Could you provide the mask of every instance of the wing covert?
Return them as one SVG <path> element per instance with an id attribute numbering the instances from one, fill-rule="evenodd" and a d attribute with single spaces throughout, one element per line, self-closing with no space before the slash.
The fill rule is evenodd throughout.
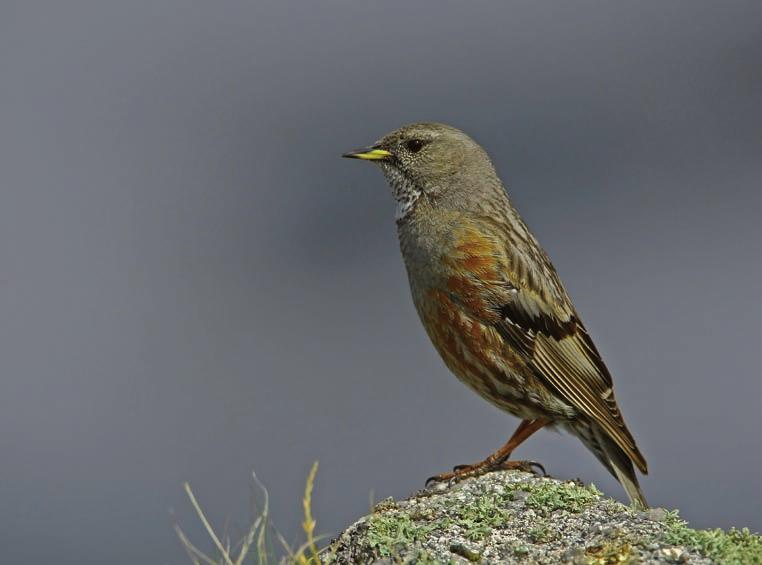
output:
<path id="1" fill-rule="evenodd" d="M 508 248 L 497 243 L 505 238 L 490 237 L 482 232 L 478 235 L 468 232 L 452 258 L 460 273 L 459 280 L 469 282 L 449 286 L 454 298 L 482 321 L 495 327 L 507 344 L 522 355 L 538 376 L 565 401 L 602 426 L 645 474 L 647 466 L 623 420 L 614 396 L 611 376 L 587 331 L 577 315 L 549 260 L 536 243 L 516 241 Z M 472 265 L 481 265 L 481 269 L 472 269 Z M 461 293 L 460 289 L 468 289 L 468 294 Z"/>

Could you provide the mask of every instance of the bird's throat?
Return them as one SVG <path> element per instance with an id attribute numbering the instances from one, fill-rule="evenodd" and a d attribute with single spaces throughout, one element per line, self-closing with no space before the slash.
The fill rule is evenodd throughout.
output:
<path id="1" fill-rule="evenodd" d="M 394 219 L 398 222 L 405 219 L 413 210 L 417 201 L 422 194 L 422 190 L 401 171 L 395 167 L 384 167 L 384 173 L 390 186 L 397 205 Z"/>

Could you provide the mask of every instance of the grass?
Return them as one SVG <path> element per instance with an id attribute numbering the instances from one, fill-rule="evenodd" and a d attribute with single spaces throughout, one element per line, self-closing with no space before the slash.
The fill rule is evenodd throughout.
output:
<path id="1" fill-rule="evenodd" d="M 175 532 L 193 565 L 266 565 L 275 562 L 285 565 L 322 565 L 321 552 L 316 545 L 321 538 L 314 536 L 316 523 L 311 510 L 313 489 L 318 466 L 316 461 L 312 466 L 307 478 L 302 502 L 303 518 L 302 528 L 305 534 L 305 541 L 299 548 L 293 549 L 269 521 L 269 496 L 267 490 L 254 473 L 252 474 L 255 485 L 261 492 L 263 497 L 263 508 L 248 528 L 246 534 L 234 545 L 226 533 L 218 534 L 208 520 L 189 483 L 184 483 L 184 489 L 215 550 L 212 555 L 207 554 L 191 541 L 178 524 L 174 526 Z M 280 558 L 275 558 L 270 547 L 270 537 L 275 537 L 282 549 Z"/>
<path id="2" fill-rule="evenodd" d="M 314 486 L 314 482 L 319 464 L 316 461 L 312 466 L 307 478 L 303 500 L 303 510 L 304 518 L 303 527 L 306 537 L 306 541 L 302 548 L 295 554 L 295 560 L 299 565 L 316 564 L 320 563 L 319 553 L 314 535 L 314 531 L 316 524 L 311 512 L 312 494 Z"/>

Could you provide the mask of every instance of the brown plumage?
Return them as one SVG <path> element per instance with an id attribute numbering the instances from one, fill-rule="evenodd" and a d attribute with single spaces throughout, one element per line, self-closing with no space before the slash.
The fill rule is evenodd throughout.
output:
<path id="1" fill-rule="evenodd" d="M 486 153 L 473 140 L 455 128 L 439 124 L 423 123 L 403 127 L 385 136 L 371 148 L 355 151 L 345 156 L 371 160 L 380 165 L 390 183 L 397 203 L 397 228 L 414 302 L 426 331 L 448 368 L 464 383 L 493 404 L 523 419 L 522 424 L 506 445 L 481 463 L 435 477 L 442 480 L 510 464 L 506 459 L 518 444 L 545 425 L 563 427 L 578 436 L 624 487 L 630 499 L 646 507 L 633 466 L 647 474 L 647 464 L 625 424 L 614 395 L 611 376 L 547 256 L 514 209 Z"/>

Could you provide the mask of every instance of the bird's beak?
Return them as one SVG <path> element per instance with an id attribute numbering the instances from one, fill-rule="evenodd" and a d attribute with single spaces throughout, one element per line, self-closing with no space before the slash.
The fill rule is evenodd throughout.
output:
<path id="1" fill-rule="evenodd" d="M 342 157 L 347 158 L 351 158 L 367 160 L 387 160 L 392 156 L 391 152 L 381 149 L 371 147 L 367 147 L 348 152 L 343 154 Z"/>

